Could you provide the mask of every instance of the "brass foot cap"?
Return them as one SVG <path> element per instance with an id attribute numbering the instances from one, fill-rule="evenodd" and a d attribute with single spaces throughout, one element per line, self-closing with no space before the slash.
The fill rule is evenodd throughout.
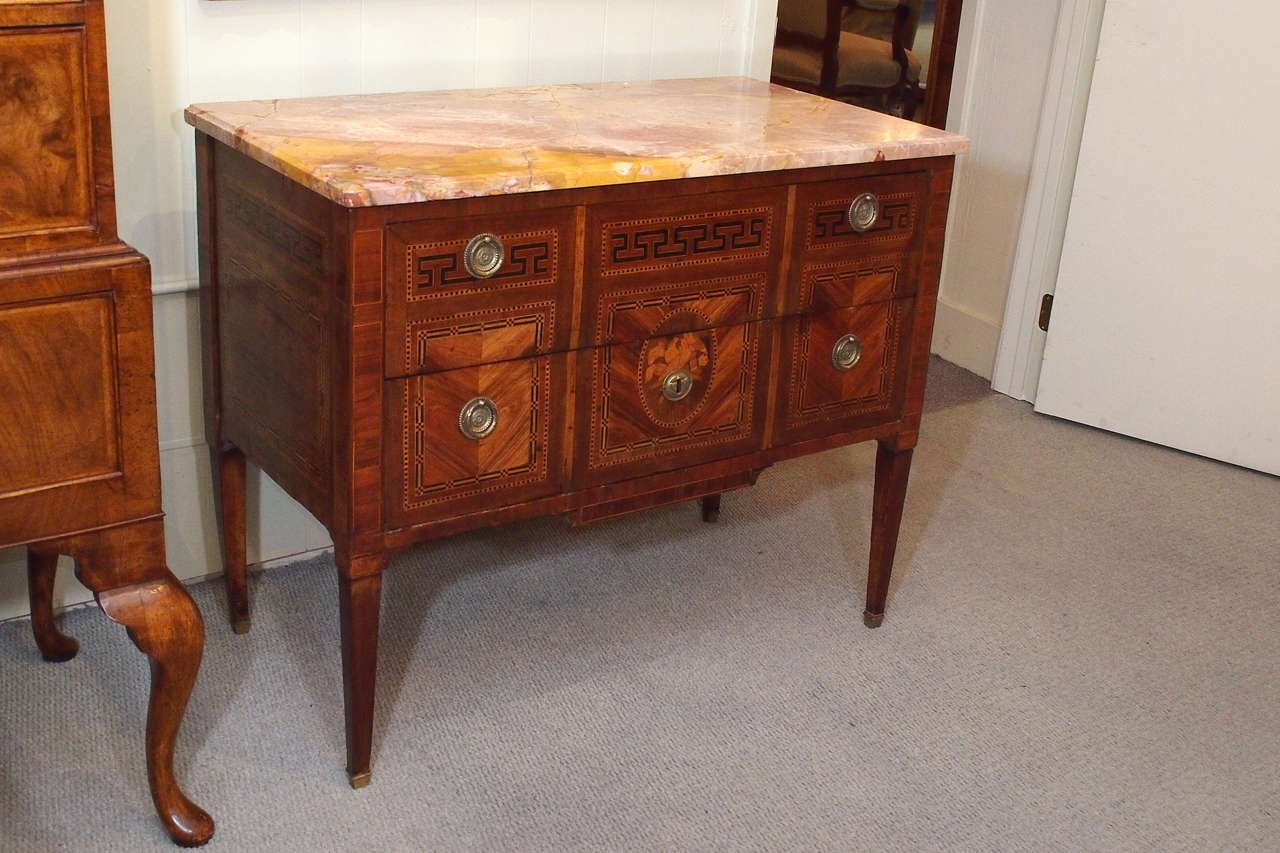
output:
<path id="1" fill-rule="evenodd" d="M 371 781 L 371 771 L 364 771 L 362 772 L 349 774 L 349 782 L 352 788 L 358 790 L 367 787 Z"/>
<path id="2" fill-rule="evenodd" d="M 232 628 L 235 634 L 247 634 L 250 630 L 251 624 L 251 620 L 248 616 L 243 618 L 232 620 Z"/>
<path id="3" fill-rule="evenodd" d="M 863 618 L 865 627 L 873 629 L 879 627 L 882 623 L 884 619 L 884 613 L 875 614 L 868 611 L 864 611 Z"/>

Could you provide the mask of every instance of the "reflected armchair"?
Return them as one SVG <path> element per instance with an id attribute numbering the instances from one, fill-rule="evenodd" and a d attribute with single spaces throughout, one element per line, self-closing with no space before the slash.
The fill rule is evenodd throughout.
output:
<path id="1" fill-rule="evenodd" d="M 920 18 L 922 0 L 780 0 L 771 79 L 774 83 L 835 98 L 844 99 L 883 96 L 889 113 L 910 118 L 920 100 L 921 62 L 911 49 Z"/>

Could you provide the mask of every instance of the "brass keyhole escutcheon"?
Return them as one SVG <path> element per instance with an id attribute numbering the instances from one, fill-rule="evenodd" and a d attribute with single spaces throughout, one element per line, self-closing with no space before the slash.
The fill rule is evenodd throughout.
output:
<path id="1" fill-rule="evenodd" d="M 669 401 L 677 402 L 687 397 L 693 388 L 693 377 L 689 370 L 680 369 L 668 373 L 662 383 L 662 396 Z"/>
<path id="2" fill-rule="evenodd" d="M 877 197 L 871 193 L 862 193 L 855 198 L 849 207 L 848 216 L 849 225 L 855 232 L 862 233 L 868 231 L 878 220 L 880 212 L 880 204 Z"/>
<path id="3" fill-rule="evenodd" d="M 846 334 L 837 340 L 832 349 L 832 362 L 835 368 L 840 371 L 848 371 L 859 361 L 862 355 L 862 344 L 854 334 Z"/>
<path id="4" fill-rule="evenodd" d="M 481 233 L 472 238 L 464 250 L 463 261 L 468 274 L 477 279 L 487 279 L 497 274 L 502 267 L 505 259 L 505 249 L 502 242 L 496 235 L 489 233 Z"/>
<path id="5" fill-rule="evenodd" d="M 474 440 L 480 440 L 491 434 L 496 427 L 498 420 L 498 410 L 495 402 L 486 397 L 476 397 L 464 404 L 459 415 L 459 429 L 466 438 Z"/>

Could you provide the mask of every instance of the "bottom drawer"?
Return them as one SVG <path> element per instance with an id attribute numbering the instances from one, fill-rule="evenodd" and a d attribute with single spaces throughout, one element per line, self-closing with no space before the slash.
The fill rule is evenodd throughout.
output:
<path id="1" fill-rule="evenodd" d="M 560 354 L 490 364 L 388 381 L 386 395 L 386 518 L 395 527 L 485 509 L 514 504 L 562 491 L 564 482 L 561 446 L 567 417 L 565 372 L 566 356 Z"/>
<path id="2" fill-rule="evenodd" d="M 781 350 L 783 383 L 775 423 L 773 444 L 777 445 L 843 432 L 900 418 L 905 385 L 907 353 L 914 300 L 907 298 L 793 318 L 783 325 Z"/>
<path id="3" fill-rule="evenodd" d="M 672 334 L 660 334 L 644 340 L 606 346 L 579 353 L 579 423 L 589 430 L 575 440 L 580 485 L 592 486 L 664 470 L 695 465 L 762 449 L 767 395 L 769 323 L 755 322 Z"/>

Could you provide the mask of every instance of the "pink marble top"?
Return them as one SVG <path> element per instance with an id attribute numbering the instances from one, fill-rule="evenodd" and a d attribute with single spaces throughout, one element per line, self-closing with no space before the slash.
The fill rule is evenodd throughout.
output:
<path id="1" fill-rule="evenodd" d="M 969 150 L 967 138 L 864 109 L 746 78 L 712 78 L 647 82 L 343 96 L 191 105 L 184 114 L 189 124 L 340 204 L 351 207 L 857 163 L 954 154 Z"/>

